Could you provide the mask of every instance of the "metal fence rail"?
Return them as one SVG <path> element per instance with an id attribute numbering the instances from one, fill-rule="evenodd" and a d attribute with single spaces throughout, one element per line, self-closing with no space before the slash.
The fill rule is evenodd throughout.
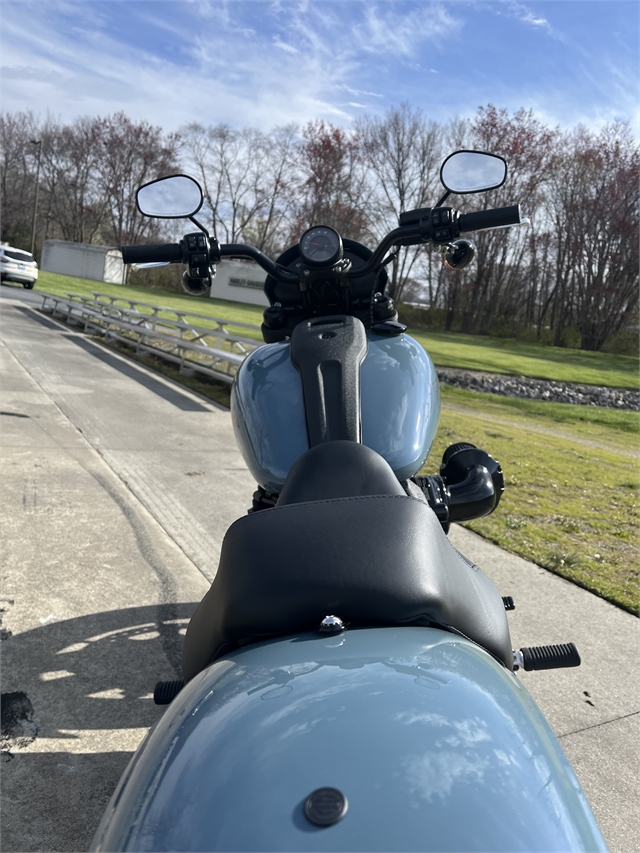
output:
<path id="1" fill-rule="evenodd" d="M 179 365 L 180 372 L 197 372 L 228 383 L 232 382 L 238 368 L 249 352 L 262 344 L 257 340 L 229 332 L 227 326 L 260 332 L 260 327 L 124 298 L 93 292 L 91 297 L 67 292 L 64 297 L 44 295 L 42 310 L 70 324 L 82 327 L 85 332 L 102 335 L 107 340 L 116 340 L 134 346 L 138 354 L 153 354 Z"/>

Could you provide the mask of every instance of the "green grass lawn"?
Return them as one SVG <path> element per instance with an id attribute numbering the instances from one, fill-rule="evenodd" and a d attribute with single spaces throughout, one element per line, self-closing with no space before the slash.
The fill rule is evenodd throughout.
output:
<path id="1" fill-rule="evenodd" d="M 233 331 L 233 321 L 260 326 L 262 321 L 262 308 L 255 306 L 204 297 L 195 297 L 167 290 L 106 283 L 40 271 L 37 288 L 40 292 L 65 297 L 67 292 L 90 297 L 94 292 L 127 300 L 131 299 L 152 305 L 158 305 L 176 310 L 192 312 L 230 321 L 231 331 Z M 259 329 L 254 330 L 238 328 L 237 332 L 243 336 L 263 341 Z M 198 323 L 206 326 L 206 320 Z"/>
<path id="2" fill-rule="evenodd" d="M 477 370 L 543 379 L 625 388 L 638 388 L 639 364 L 638 358 L 613 354 L 539 345 L 514 340 L 449 333 L 427 332 L 412 330 L 411 334 L 424 346 L 437 366 Z"/>
<path id="3" fill-rule="evenodd" d="M 639 413 L 522 400 L 516 409 L 511 400 L 443 386 L 442 393 L 443 408 L 438 434 L 423 473 L 436 473 L 445 447 L 463 439 L 484 448 L 501 462 L 505 477 L 505 492 L 497 510 L 490 516 L 465 525 L 489 540 L 584 587 L 636 614 L 640 611 L 640 538 L 638 534 L 638 509 L 640 482 Z M 593 420 L 584 418 L 587 411 Z"/>

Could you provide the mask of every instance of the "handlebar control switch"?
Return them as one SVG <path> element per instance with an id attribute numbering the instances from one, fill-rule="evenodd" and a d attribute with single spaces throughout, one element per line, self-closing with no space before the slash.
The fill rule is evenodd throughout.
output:
<path id="1" fill-rule="evenodd" d="M 190 252 L 206 251 L 207 245 L 206 236 L 202 233 L 193 233 L 185 236 L 187 247 Z"/>
<path id="2" fill-rule="evenodd" d="M 440 245 L 449 243 L 459 235 L 459 231 L 457 227 L 457 221 L 460 215 L 457 209 L 446 207 L 432 209 L 429 216 L 422 217 L 420 224 L 421 228 L 421 232 L 425 241 L 431 240 L 434 243 Z"/>
<path id="3" fill-rule="evenodd" d="M 400 227 L 407 227 L 414 226 L 417 230 L 419 236 L 402 239 L 397 242 L 402 246 L 417 245 L 423 242 L 432 242 L 437 245 L 446 244 L 459 236 L 458 220 L 461 215 L 457 209 L 450 207 L 438 207 L 436 208 L 423 208 L 405 212 L 400 215 L 399 220 Z"/>
<path id="4" fill-rule="evenodd" d="M 208 271 L 207 258 L 205 254 L 194 253 L 189 256 L 189 275 L 193 278 L 202 278 L 207 277 Z"/>
<path id="5" fill-rule="evenodd" d="M 193 279 L 202 279 L 209 278 L 210 274 L 210 245 L 207 237 L 202 231 L 185 235 L 182 242 L 185 251 L 189 277 Z"/>

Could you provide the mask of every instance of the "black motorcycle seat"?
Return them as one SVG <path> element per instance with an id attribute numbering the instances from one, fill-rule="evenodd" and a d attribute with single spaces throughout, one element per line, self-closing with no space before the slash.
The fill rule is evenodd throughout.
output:
<path id="1" fill-rule="evenodd" d="M 383 494 L 343 496 L 287 503 L 287 496 L 304 497 L 304 485 L 297 480 L 305 458 L 283 489 L 284 502 L 239 519 L 230 527 L 224 539 L 217 576 L 188 626 L 183 657 L 184 679 L 188 681 L 218 657 L 239 645 L 316 628 L 326 615 L 336 615 L 351 626 L 430 625 L 448 629 L 475 642 L 512 670 L 512 648 L 504 605 L 497 589 L 483 571 L 463 558 L 453 548 L 428 504 L 402 493 Z M 353 459 L 365 460 L 361 451 L 353 451 Z"/>

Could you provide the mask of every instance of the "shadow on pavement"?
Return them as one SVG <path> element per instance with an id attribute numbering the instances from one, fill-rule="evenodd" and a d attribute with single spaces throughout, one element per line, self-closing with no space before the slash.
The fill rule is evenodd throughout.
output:
<path id="1" fill-rule="evenodd" d="M 2 747 L 3 820 L 1 849 L 19 851 L 77 851 L 88 847 L 110 797 L 131 756 L 147 730 L 165 710 L 154 705 L 152 695 L 155 682 L 181 677 L 178 665 L 182 636 L 196 603 L 138 607 L 99 613 L 46 625 L 3 640 Z"/>

